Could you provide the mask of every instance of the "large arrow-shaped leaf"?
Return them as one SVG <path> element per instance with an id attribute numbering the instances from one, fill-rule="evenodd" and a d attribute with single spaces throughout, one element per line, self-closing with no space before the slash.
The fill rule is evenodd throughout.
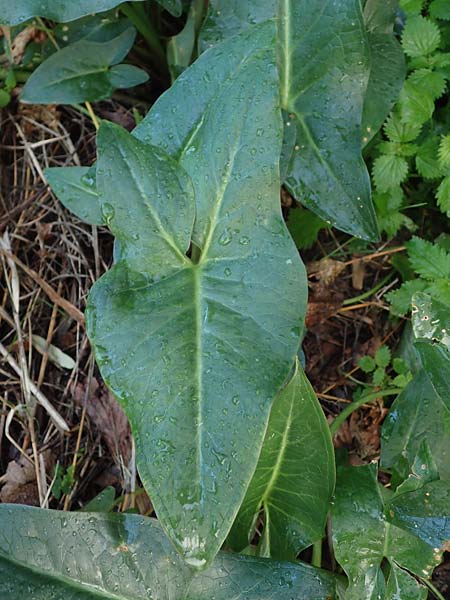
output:
<path id="1" fill-rule="evenodd" d="M 104 12 L 121 4 L 121 0 L 16 0 L 12 2 L 9 0 L 0 0 L 0 23 L 6 25 L 16 25 L 35 17 L 42 16 L 60 22 L 69 22 L 90 14 Z M 177 17 L 181 14 L 181 0 L 157 0 L 161 5 Z"/>
<path id="2" fill-rule="evenodd" d="M 0 505 L 0 597 L 4 600 L 27 598 L 35 600 L 168 600 L 225 600 L 237 599 L 248 600 L 327 600 L 335 599 L 335 581 L 332 575 L 307 565 L 280 562 L 228 554 L 220 553 L 210 568 L 203 573 L 195 574 L 176 554 L 156 521 L 132 515 L 90 513 L 69 513 L 50 511 L 15 505 Z"/>
<path id="3" fill-rule="evenodd" d="M 307 0 L 270 0 L 243 2 L 239 0 L 211 0 L 209 12 L 203 28 L 201 46 L 206 48 L 254 23 L 276 18 L 278 26 L 277 42 L 281 104 L 286 113 L 286 138 L 290 147 L 284 154 L 286 165 L 285 185 L 296 198 L 326 220 L 347 232 L 368 239 L 376 239 L 378 235 L 376 221 L 370 198 L 369 178 L 361 154 L 361 122 L 364 96 L 369 76 L 369 54 L 359 0 L 327 0 L 318 3 Z"/>
<path id="4" fill-rule="evenodd" d="M 121 247 L 121 259 L 92 289 L 88 308 L 88 325 L 102 374 L 125 408 L 136 436 L 138 469 L 162 523 L 177 548 L 194 565 L 202 566 L 213 558 L 231 526 L 257 462 L 273 398 L 290 370 L 298 344 L 305 304 L 305 272 L 282 218 L 279 206 L 278 156 L 281 143 L 281 121 L 277 107 L 277 80 L 273 57 L 273 25 L 269 23 L 230 43 L 229 50 L 240 58 L 238 67 L 226 80 L 215 71 L 215 53 L 201 61 L 216 78 L 215 93 L 211 93 L 194 131 L 190 131 L 180 161 L 191 176 L 195 193 L 195 223 L 192 191 L 183 170 L 163 152 L 142 143 L 114 126 L 105 126 L 99 133 L 98 185 L 103 212 Z M 172 113 L 167 102 L 163 114 L 160 102 L 154 106 L 155 119 L 167 124 Z M 198 263 L 184 256 L 192 239 L 201 250 Z M 176 135 L 183 140 L 184 131 L 181 125 Z M 167 140 L 173 135 L 168 124 Z"/>
<path id="5" fill-rule="evenodd" d="M 335 505 L 332 511 L 332 521 L 334 548 L 337 559 L 349 577 L 349 585 L 344 600 L 393 600 L 397 597 L 413 600 L 421 600 L 427 597 L 427 589 L 418 584 L 410 573 L 414 573 L 423 579 L 431 576 L 433 569 L 441 561 L 442 555 L 438 548 L 445 539 L 445 530 L 441 531 L 440 543 L 436 544 L 436 535 L 430 544 L 431 536 L 427 530 L 422 528 L 419 514 L 425 513 L 426 509 L 418 512 L 414 526 L 408 514 L 408 507 L 414 514 L 414 508 L 410 501 L 421 495 L 421 491 L 402 494 L 386 505 L 381 493 L 381 489 L 377 481 L 377 469 L 375 465 L 361 467 L 343 467 L 338 469 Z M 429 498 L 430 506 L 435 498 L 441 511 L 443 507 L 442 500 L 434 486 L 442 482 L 433 482 L 422 487 L 431 494 L 430 489 L 436 490 Z M 386 558 L 391 568 L 387 583 L 380 564 Z M 393 593 L 400 586 L 398 597 Z"/>
<path id="6" fill-rule="evenodd" d="M 264 507 L 265 519 L 261 554 L 278 558 L 295 559 L 299 552 L 322 537 L 333 491 L 335 477 L 333 448 L 328 425 L 315 393 L 301 368 L 297 363 L 295 372 L 291 380 L 275 399 L 257 468 L 228 539 L 232 546 L 240 550 L 247 546 L 254 536 L 256 523 L 260 510 Z"/>

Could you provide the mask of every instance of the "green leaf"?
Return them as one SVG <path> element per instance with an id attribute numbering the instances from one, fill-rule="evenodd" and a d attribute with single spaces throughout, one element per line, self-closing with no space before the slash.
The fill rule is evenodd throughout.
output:
<path id="1" fill-rule="evenodd" d="M 450 20 L 450 5 L 447 0 L 432 0 L 428 8 L 431 16 L 436 19 Z"/>
<path id="2" fill-rule="evenodd" d="M 391 352 L 388 346 L 384 345 L 380 347 L 379 347 L 375 355 L 375 361 L 378 367 L 386 367 L 390 364 L 391 358 Z"/>
<path id="3" fill-rule="evenodd" d="M 428 483 L 416 490 L 411 492 L 394 496 L 388 506 L 389 513 L 393 523 L 415 535 L 433 548 L 436 554 L 435 561 L 439 558 L 444 543 L 450 541 L 450 482 L 442 480 Z"/>
<path id="4" fill-rule="evenodd" d="M 400 94 L 405 76 L 405 58 L 401 47 L 391 31 L 390 33 L 369 33 L 368 38 L 370 53 L 370 75 L 367 90 L 364 101 L 363 118 L 363 143 L 367 144 L 379 130 Z"/>
<path id="5" fill-rule="evenodd" d="M 410 468 L 410 472 L 407 479 L 396 488 L 396 494 L 405 493 L 417 490 L 425 484 L 439 479 L 439 475 L 437 466 L 426 439 L 423 439 L 421 443 L 417 454 Z"/>
<path id="6" fill-rule="evenodd" d="M 361 369 L 366 373 L 369 373 L 375 370 L 376 366 L 375 360 L 370 356 L 364 356 L 359 360 L 358 364 Z"/>
<path id="7" fill-rule="evenodd" d="M 405 158 L 391 154 L 387 155 L 381 155 L 374 161 L 373 172 L 373 177 L 375 184 L 380 192 L 388 191 L 389 189 L 397 186 L 406 179 L 408 172 L 408 164 Z"/>
<path id="8" fill-rule="evenodd" d="M 419 291 L 423 291 L 428 287 L 426 282 L 420 279 L 413 279 L 415 280 L 410 280 L 403 283 L 400 288 L 386 294 L 386 298 L 390 304 L 390 309 L 393 314 L 399 316 L 405 315 L 411 309 L 411 301 L 414 294 Z"/>
<path id="9" fill-rule="evenodd" d="M 440 345 L 425 341 L 419 340 L 414 344 L 419 354 L 424 368 L 434 388 L 448 409 L 450 410 L 450 352 Z"/>
<path id="10" fill-rule="evenodd" d="M 408 15 L 417 15 L 421 13 L 424 7 L 425 0 L 400 0 L 400 6 L 403 11 Z"/>
<path id="11" fill-rule="evenodd" d="M 114 508 L 115 504 L 115 490 L 113 486 L 108 486 L 103 490 L 83 507 L 79 512 L 109 512 Z"/>
<path id="12" fill-rule="evenodd" d="M 419 452 L 421 443 L 426 440 L 432 455 L 443 478 L 450 479 L 450 463 L 449 459 L 450 437 L 450 411 L 446 408 L 442 399 L 433 387 L 426 374 L 422 369 L 395 400 L 382 426 L 381 457 L 381 464 L 384 469 L 393 470 L 400 474 L 403 480 L 407 477 L 410 468 Z"/>
<path id="13" fill-rule="evenodd" d="M 414 124 L 420 126 L 431 118 L 435 108 L 434 99 L 431 93 L 429 93 L 420 86 L 407 79 L 399 96 L 399 107 L 402 120 L 409 124 Z"/>
<path id="14" fill-rule="evenodd" d="M 364 8 L 364 20 L 368 31 L 377 33 L 392 34 L 398 5 L 398 0 L 366 0 Z"/>
<path id="15" fill-rule="evenodd" d="M 27 81 L 22 92 L 21 101 L 31 103 L 64 103 L 68 104 L 87 101 L 96 101 L 110 97 L 113 91 L 118 87 L 124 87 L 133 86 L 147 81 L 148 77 L 145 72 L 129 65 L 119 65 L 115 67 L 128 53 L 134 42 L 136 31 L 131 27 L 117 37 L 109 41 L 101 43 L 83 39 L 64 48 L 52 55 L 35 70 Z"/>
<path id="16" fill-rule="evenodd" d="M 442 137 L 440 141 L 438 153 L 439 159 L 441 166 L 446 167 L 450 167 L 450 134 Z"/>
<path id="17" fill-rule="evenodd" d="M 322 537 L 334 487 L 334 454 L 328 425 L 316 396 L 301 367 L 297 364 L 293 377 L 274 402 L 258 465 L 228 539 L 233 548 L 240 551 L 250 543 L 254 535 L 257 517 L 262 507 L 265 513 L 265 522 L 263 534 L 263 551 L 266 556 L 294 560 L 299 552 Z"/>
<path id="18" fill-rule="evenodd" d="M 329 228 L 329 225 L 319 217 L 307 209 L 299 208 L 290 209 L 287 221 L 287 226 L 292 237 L 298 249 L 308 249 L 316 242 L 319 232 L 323 229 Z"/>
<path id="19" fill-rule="evenodd" d="M 372 380 L 374 385 L 377 386 L 382 386 L 383 383 L 386 377 L 386 373 L 384 368 L 380 367 L 376 367 L 378 368 L 374 371 Z"/>
<path id="20" fill-rule="evenodd" d="M 432 21 L 419 15 L 408 18 L 407 22 L 403 31 L 402 38 L 402 46 L 405 53 L 412 58 L 417 57 L 426 56 L 434 52 L 438 47 L 441 40 L 440 28 Z"/>
<path id="21" fill-rule="evenodd" d="M 331 574 L 300 563 L 296 564 L 225 553 L 220 553 L 210 568 L 202 573 L 197 573 L 184 564 L 167 539 L 157 521 L 135 515 L 87 513 L 72 513 L 44 510 L 23 506 L 1 504 L 0 509 L 0 595 L 3 600 L 14 600 L 25 597 L 35 600 L 95 600 L 99 598 L 119 600 L 146 600 L 153 598 L 160 600 L 226 600 L 239 597 L 243 600 L 289 600 L 294 596 L 299 599 L 318 600 L 335 599 L 335 579 Z"/>
<path id="22" fill-rule="evenodd" d="M 287 115 L 284 127 L 294 129 L 292 151 L 289 155 L 284 184 L 294 197 L 324 220 L 347 232 L 365 239 L 376 240 L 378 236 L 375 214 L 370 199 L 370 183 L 361 154 L 361 115 L 369 71 L 368 47 L 359 3 L 345 0 L 323 3 L 318 14 L 317 4 L 302 0 L 266 0 L 256 3 L 244 3 L 239 0 L 210 0 L 208 15 L 201 34 L 201 47 L 206 48 L 254 23 L 276 18 L 279 32 L 277 41 L 281 104 Z"/>
<path id="23" fill-rule="evenodd" d="M 45 170 L 45 175 L 50 186 L 60 202 L 78 217 L 82 220 L 90 224 L 97 225 L 102 225 L 106 223 L 101 211 L 96 186 L 96 167 L 56 167 Z"/>
<path id="24" fill-rule="evenodd" d="M 172 79 L 174 80 L 190 65 L 195 53 L 196 38 L 202 22 L 204 14 L 205 4 L 205 0 L 193 0 L 191 5 L 189 11 L 185 26 L 180 33 L 170 39 L 167 45 L 167 57 Z"/>
<path id="25" fill-rule="evenodd" d="M 450 217 L 450 176 L 446 176 L 441 182 L 436 192 L 436 197 L 438 205 L 442 211 Z"/>
<path id="26" fill-rule="evenodd" d="M 408 80 L 419 89 L 423 90 L 424 93 L 430 94 L 433 98 L 435 100 L 441 97 L 446 89 L 447 85 L 446 77 L 441 72 L 436 72 L 426 68 L 416 70 L 409 76 Z"/>
<path id="27" fill-rule="evenodd" d="M 450 253 L 440 246 L 416 236 L 414 236 L 411 240 L 405 244 L 407 248 L 410 262 L 414 270 L 424 279 L 433 281 L 434 279 L 445 278 L 450 278 Z"/>
<path id="28" fill-rule="evenodd" d="M 336 558 L 349 577 L 349 585 L 344 599 L 351 600 L 386 598 L 384 577 L 381 565 L 383 559 L 387 559 L 391 568 L 398 567 L 402 572 L 402 584 L 407 589 L 413 586 L 411 573 L 424 577 L 430 577 L 433 569 L 440 561 L 440 556 L 435 556 L 434 549 L 417 536 L 417 531 L 411 532 L 400 522 L 395 525 L 390 522 L 389 512 L 385 512 L 385 505 L 377 479 L 377 469 L 375 464 L 361 467 L 338 467 L 338 474 L 335 503 L 332 512 L 333 544 Z M 400 598 L 409 598 L 403 589 Z M 401 498 L 411 494 L 404 494 Z"/>
<path id="29" fill-rule="evenodd" d="M 0 19 L 2 24 L 10 26 L 19 24 L 32 18 L 40 16 L 59 22 L 65 22 L 72 21 L 93 13 L 105 12 L 121 4 L 121 0 L 76 0 L 76 2 L 64 0 L 17 0 L 13 3 L 8 0 L 0 0 Z M 181 16 L 182 8 L 181 0 L 157 0 L 159 4 L 175 16 Z"/>
<path id="30" fill-rule="evenodd" d="M 442 176 L 442 170 L 438 161 L 438 138 L 431 136 L 425 140 L 419 147 L 416 158 L 416 167 L 419 174 L 426 179 L 435 179 Z"/>
<path id="31" fill-rule="evenodd" d="M 395 563 L 391 565 L 391 569 L 388 577 L 386 589 L 386 600 L 400 600 L 403 598 L 410 600 L 425 600 L 428 596 L 428 592 L 427 588 L 420 584 L 417 580 L 410 576 L 407 572 L 400 568 Z"/>
<path id="32" fill-rule="evenodd" d="M 400 115 L 395 112 L 388 117 L 384 126 L 384 130 L 386 134 L 392 142 L 405 143 L 414 141 L 420 133 L 422 128 L 421 124 L 410 122 L 405 123 L 405 122 L 401 120 Z"/>
<path id="33" fill-rule="evenodd" d="M 138 470 L 163 526 L 180 552 L 195 566 L 202 566 L 213 558 L 228 532 L 256 466 L 273 399 L 288 374 L 297 351 L 305 309 L 306 278 L 302 264 L 282 218 L 279 202 L 278 160 L 282 134 L 277 104 L 278 90 L 273 58 L 273 23 L 267 23 L 203 55 L 153 107 L 144 129 L 155 141 L 163 128 L 166 145 L 173 151 L 184 145 L 177 162 L 112 125 L 101 126 L 98 142 L 97 183 L 104 216 L 121 247 L 120 261 L 91 289 L 86 320 L 103 377 L 125 408 L 135 434 Z M 198 90 L 202 103 L 191 97 L 197 116 L 195 129 L 182 118 L 189 106 L 180 110 L 181 121 L 172 106 L 179 108 L 186 84 L 191 90 L 205 71 L 216 74 L 214 83 Z M 230 56 L 241 65 L 225 78 L 216 62 L 231 63 Z M 184 256 L 192 240 L 201 251 L 198 264 Z M 255 85 L 254 72 L 264 73 Z M 192 179 L 194 196 L 184 169 Z M 248 197 L 256 197 L 257 203 L 248 203 Z M 173 140 L 171 126 L 178 134 Z"/>
<path id="34" fill-rule="evenodd" d="M 412 315 L 412 321 L 414 334 L 416 338 L 425 338 L 431 341 L 440 343 L 450 351 L 450 307 L 427 294 L 417 293 L 413 296 L 412 302 L 413 306 Z"/>

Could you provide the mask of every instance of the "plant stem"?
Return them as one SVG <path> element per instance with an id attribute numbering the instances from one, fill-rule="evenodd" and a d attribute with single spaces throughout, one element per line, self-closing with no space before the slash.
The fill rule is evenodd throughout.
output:
<path id="1" fill-rule="evenodd" d="M 99 122 L 90 102 L 86 101 L 85 104 L 87 110 L 96 130 L 98 130 L 100 125 Z"/>
<path id="2" fill-rule="evenodd" d="M 322 562 L 322 539 L 320 539 L 313 544 L 312 558 L 311 561 L 312 566 L 319 568 L 321 568 Z"/>
<path id="3" fill-rule="evenodd" d="M 343 306 L 345 306 L 353 304 L 363 300 L 371 296 L 380 289 L 395 275 L 391 272 L 372 288 L 369 290 L 359 295 L 352 298 L 348 299 L 343 302 Z"/>
<path id="4" fill-rule="evenodd" d="M 443 596 L 435 586 L 430 581 L 419 576 L 419 578 L 424 585 L 429 588 L 429 589 L 435 597 L 438 600 L 445 600 L 444 596 Z"/>
<path id="5" fill-rule="evenodd" d="M 124 15 L 128 17 L 131 22 L 142 35 L 158 62 L 161 61 L 164 65 L 166 62 L 166 58 L 164 50 L 159 40 L 158 35 L 146 13 L 143 7 L 128 3 L 122 5 L 120 9 Z"/>
<path id="6" fill-rule="evenodd" d="M 330 431 L 332 435 L 335 435 L 342 423 L 356 410 L 363 405 L 378 398 L 393 395 L 397 395 L 404 390 L 401 388 L 390 388 L 392 389 L 381 390 L 365 395 L 348 405 L 334 420 L 330 425 Z"/>

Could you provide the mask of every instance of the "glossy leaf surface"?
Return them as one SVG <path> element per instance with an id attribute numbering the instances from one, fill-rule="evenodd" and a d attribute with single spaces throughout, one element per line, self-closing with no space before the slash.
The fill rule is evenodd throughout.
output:
<path id="1" fill-rule="evenodd" d="M 99 42 L 83 39 L 68 46 L 58 51 L 42 63 L 32 74 L 27 81 L 22 92 L 21 101 L 31 103 L 64 103 L 68 104 L 89 101 L 96 101 L 108 98 L 116 88 L 135 86 L 148 80 L 148 75 L 142 70 L 130 65 L 121 65 L 117 64 L 127 55 L 133 44 L 136 33 L 134 28 L 130 27 L 114 39 L 104 42 Z"/>
<path id="2" fill-rule="evenodd" d="M 262 507 L 265 513 L 265 523 L 263 535 L 262 554 L 278 558 L 295 559 L 300 551 L 322 537 L 334 487 L 334 454 L 328 425 L 316 396 L 299 364 L 291 380 L 274 401 L 258 465 L 227 542 L 240 551 L 249 544 L 254 535 L 255 522 Z"/>
<path id="3" fill-rule="evenodd" d="M 0 0 L 0 19 L 2 24 L 9 25 L 16 25 L 37 16 L 48 18 L 58 22 L 66 22 L 75 20 L 87 15 L 95 13 L 104 12 L 121 4 L 121 0 L 17 0 L 13 2 L 9 0 Z M 159 4 L 165 8 L 175 16 L 181 15 L 181 0 L 157 0 Z"/>
<path id="4" fill-rule="evenodd" d="M 95 167 L 60 167 L 50 168 L 45 171 L 46 178 L 53 191 L 64 206 L 85 222 L 94 225 L 101 225 L 106 222 L 101 212 L 99 200 L 96 185 L 96 168 Z"/>
<path id="5" fill-rule="evenodd" d="M 431 341 L 438 342 L 450 350 L 450 307 L 427 294 L 421 293 L 417 293 L 413 295 L 412 304 L 412 321 L 414 334 L 417 339 L 423 338 Z"/>
<path id="6" fill-rule="evenodd" d="M 94 600 L 100 598 L 108 600 L 204 600 L 229 600 L 236 597 L 245 600 L 289 600 L 294 597 L 298 600 L 326 600 L 335 598 L 333 576 L 325 572 L 299 563 L 294 564 L 220 553 L 210 568 L 203 573 L 197 574 L 186 566 L 175 552 L 158 524 L 155 520 L 134 515 L 87 513 L 66 513 L 13 505 L 0 505 L 0 597 L 4 600 L 16 600 L 23 597 L 39 600 Z"/>
<path id="7" fill-rule="evenodd" d="M 422 441 L 426 440 L 442 477 L 450 478 L 450 412 L 432 385 L 426 373 L 422 370 L 414 378 L 394 402 L 382 426 L 382 442 L 381 463 L 384 468 L 395 471 L 403 479 L 407 477 L 409 469 L 419 451 Z"/>
<path id="8" fill-rule="evenodd" d="M 291 140 L 290 152 L 285 152 L 284 183 L 294 197 L 323 218 L 344 231 L 368 239 L 376 239 L 378 235 L 376 222 L 370 198 L 370 185 L 367 171 L 361 156 L 361 119 L 363 104 L 369 73 L 369 54 L 359 1 L 341 0 L 318 4 L 304 0 L 265 0 L 261 2 L 246 2 L 223 0 L 211 0 L 209 12 L 201 37 L 201 47 L 206 48 L 254 23 L 277 18 L 277 55 L 280 74 L 280 92 L 282 108 L 286 111 L 286 133 Z"/>
<path id="9" fill-rule="evenodd" d="M 406 590 L 415 588 L 414 579 L 408 572 L 417 574 L 421 577 L 430 577 L 433 569 L 441 561 L 441 555 L 436 553 L 433 547 L 421 539 L 417 531 L 412 532 L 400 522 L 391 523 L 392 505 L 385 506 L 377 479 L 377 469 L 375 464 L 361 467 L 342 467 L 338 469 L 335 505 L 332 511 L 333 542 L 336 558 L 349 577 L 349 585 L 344 600 L 378 599 L 387 599 L 393 596 L 386 595 L 386 584 L 381 567 L 382 559 L 387 559 L 392 567 L 397 567 L 402 570 L 401 580 L 396 573 L 396 584 L 402 583 L 403 588 L 401 598 L 407 598 Z M 424 593 L 420 589 L 415 597 L 420 599 Z M 403 494 L 399 498 L 405 498 L 412 494 Z M 394 582 L 387 585 L 392 589 Z"/>
<path id="10" fill-rule="evenodd" d="M 208 54 L 183 74 L 151 111 L 169 144 L 173 137 L 169 126 L 176 128 L 176 142 L 187 140 L 177 163 L 155 148 L 149 148 L 125 132 L 111 126 L 102 128 L 98 141 L 97 183 L 104 216 L 121 247 L 120 260 L 92 289 L 88 306 L 88 326 L 103 376 L 124 407 L 130 419 L 136 440 L 138 470 L 162 523 L 177 548 L 194 565 L 201 566 L 212 559 L 229 531 L 257 462 L 273 398 L 287 376 L 297 351 L 305 306 L 305 271 L 284 223 L 279 206 L 278 156 L 281 143 L 281 122 L 276 108 L 277 84 L 272 51 L 273 25 L 267 24 L 248 35 L 232 39 L 222 59 L 238 58 L 239 66 L 228 79 L 217 80 L 213 90 L 203 88 L 203 105 L 199 112 L 195 132 L 177 126 L 177 115 L 169 108 L 187 82 L 194 83 L 199 69 L 214 65 L 218 52 Z M 201 251 L 198 264 L 185 257 L 192 238 Z M 193 183 L 193 193 L 178 162 L 185 168 Z M 161 114 L 174 115 L 170 124 Z"/>

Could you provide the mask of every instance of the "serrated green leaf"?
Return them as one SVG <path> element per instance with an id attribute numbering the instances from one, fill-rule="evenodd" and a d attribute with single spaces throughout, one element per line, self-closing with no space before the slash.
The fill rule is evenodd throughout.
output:
<path id="1" fill-rule="evenodd" d="M 400 0 L 400 6 L 403 11 L 408 15 L 416 15 L 420 14 L 423 9 L 426 0 Z"/>
<path id="2" fill-rule="evenodd" d="M 83 39 L 58 51 L 42 63 L 32 74 L 27 81 L 21 95 L 21 101 L 29 103 L 64 103 L 68 104 L 87 101 L 97 101 L 109 97 L 116 88 L 145 82 L 149 78 L 144 71 L 128 65 L 119 65 L 119 71 L 116 66 L 128 53 L 134 42 L 136 31 L 132 26 L 112 40 L 101 43 Z"/>
<path id="3" fill-rule="evenodd" d="M 375 370 L 376 366 L 375 360 L 370 356 L 363 356 L 358 362 L 359 367 L 361 368 L 363 372 L 368 373 L 369 373 Z"/>
<path id="4" fill-rule="evenodd" d="M 78 0 L 75 2 L 68 2 L 65 0 L 17 0 L 13 3 L 8 0 L 0 0 L 0 20 L 3 25 L 16 25 L 38 16 L 44 17 L 59 22 L 65 22 L 72 21 L 93 13 L 105 12 L 117 6 L 121 3 L 119 0 Z"/>
<path id="5" fill-rule="evenodd" d="M 428 8 L 430 14 L 433 18 L 437 19 L 450 20 L 450 5 L 448 0 L 432 0 Z"/>
<path id="6" fill-rule="evenodd" d="M 430 69 L 423 68 L 415 70 L 409 77 L 408 80 L 419 89 L 423 90 L 424 93 L 430 94 L 433 98 L 435 100 L 441 97 L 446 89 L 447 85 L 447 78 L 442 73 L 434 71 Z"/>
<path id="7" fill-rule="evenodd" d="M 147 600 L 152 597 L 161 600 L 227 600 L 240 597 L 244 600 L 290 600 L 293 596 L 310 600 L 335 600 L 335 579 L 330 573 L 299 563 L 294 564 L 220 552 L 211 567 L 201 573 L 197 573 L 184 564 L 169 542 L 157 521 L 135 515 L 49 511 L 23 506 L 1 504 L 0 509 L 0 595 L 3 600 L 16 600 L 23 597 L 31 597 L 35 600 L 95 600 L 99 598 L 119 600 Z"/>
<path id="8" fill-rule="evenodd" d="M 438 205 L 442 211 L 450 217 L 450 176 L 446 176 L 441 182 L 436 192 L 436 197 Z"/>
<path id="9" fill-rule="evenodd" d="M 386 373 L 384 368 L 382 367 L 377 367 L 373 374 L 372 380 L 374 385 L 377 386 L 382 386 L 383 383 L 386 377 Z"/>
<path id="10" fill-rule="evenodd" d="M 393 470 L 399 473 L 403 480 L 407 477 L 410 468 L 419 452 L 421 443 L 426 440 L 441 476 L 446 479 L 450 479 L 450 463 L 449 459 L 450 437 L 450 412 L 445 406 L 442 400 L 433 387 L 426 373 L 422 370 L 414 378 L 400 395 L 395 400 L 383 424 L 381 432 L 381 464 L 384 469 Z"/>
<path id="11" fill-rule="evenodd" d="M 201 47 L 206 48 L 256 22 L 277 18 L 279 34 L 277 39 L 281 103 L 287 114 L 285 128 L 295 129 L 295 137 L 289 132 L 292 139 L 292 152 L 286 153 L 288 164 L 281 169 L 286 170 L 285 185 L 294 197 L 324 220 L 347 232 L 365 239 L 376 239 L 378 235 L 374 211 L 370 201 L 369 179 L 361 157 L 361 111 L 369 73 L 368 50 L 359 3 L 341 0 L 323 5 L 318 19 L 317 6 L 305 0 L 267 0 L 257 3 L 244 3 L 239 0 L 210 0 L 208 15 L 201 34 Z M 335 77 L 338 71 L 342 72 L 341 77 Z"/>
<path id="12" fill-rule="evenodd" d="M 414 533 L 391 523 L 388 510 L 385 514 L 385 506 L 377 479 L 377 469 L 375 464 L 361 467 L 339 467 L 334 506 L 332 510 L 332 523 L 334 550 L 336 558 L 349 577 L 349 585 L 344 599 L 351 600 L 385 598 L 385 584 L 381 564 L 385 558 L 390 564 L 403 570 L 406 581 L 413 578 L 409 573 L 415 573 L 423 577 L 430 577 L 433 569 L 440 561 L 440 556 L 435 556 L 434 550 Z M 399 596 L 406 599 L 406 594 Z"/>
<path id="13" fill-rule="evenodd" d="M 375 354 L 375 361 L 378 367 L 386 367 L 390 364 L 391 358 L 391 352 L 388 346 L 383 345 L 379 348 L 378 349 Z"/>
<path id="14" fill-rule="evenodd" d="M 398 374 L 407 374 L 409 371 L 408 365 L 406 363 L 402 358 L 396 357 L 393 360 L 393 367 L 394 371 Z"/>
<path id="15" fill-rule="evenodd" d="M 428 286 L 426 282 L 420 279 L 414 279 L 403 283 L 400 288 L 386 294 L 386 298 L 390 304 L 390 309 L 393 314 L 399 316 L 405 315 L 411 309 L 411 301 L 414 294 L 419 291 L 425 291 Z"/>
<path id="16" fill-rule="evenodd" d="M 429 55 L 437 49 L 441 40 L 441 36 L 439 28 L 434 22 L 422 16 L 419 15 L 408 18 L 402 35 L 402 46 L 405 53 L 412 58 Z"/>
<path id="17" fill-rule="evenodd" d="M 450 278 L 450 254 L 445 249 L 438 245 L 418 237 L 414 236 L 410 241 L 405 244 L 408 251 L 409 260 L 414 270 L 424 279 L 432 281 L 436 279 L 443 278 L 447 279 Z"/>
<path id="18" fill-rule="evenodd" d="M 414 141 L 420 133 L 423 125 L 412 122 L 405 122 L 401 120 L 400 115 L 395 112 L 390 114 L 385 123 L 384 130 L 386 134 L 392 142 L 405 143 Z"/>
<path id="19" fill-rule="evenodd" d="M 414 335 L 416 339 L 425 338 L 435 342 L 439 342 L 450 351 L 450 307 L 427 294 L 421 293 L 417 293 L 413 296 L 412 303 L 413 307 L 412 314 L 412 322 Z"/>
<path id="20" fill-rule="evenodd" d="M 389 155 L 381 155 L 374 161 L 373 172 L 373 178 L 377 189 L 381 192 L 385 192 L 399 185 L 406 179 L 408 172 L 408 164 L 405 158 L 391 154 Z"/>
<path id="21" fill-rule="evenodd" d="M 95 167 L 57 167 L 46 169 L 45 175 L 50 186 L 60 202 L 78 217 L 89 224 L 98 225 L 102 225 L 106 223 L 101 211 L 96 186 L 96 172 Z"/>
<path id="22" fill-rule="evenodd" d="M 446 167 L 450 167 L 450 134 L 442 137 L 439 144 L 438 155 L 441 166 Z"/>
<path id="23" fill-rule="evenodd" d="M 435 179 L 442 176 L 442 170 L 438 161 L 438 139 L 433 136 L 425 140 L 419 147 L 416 158 L 416 167 L 419 174 L 426 179 Z"/>
<path id="24" fill-rule="evenodd" d="M 163 141 L 174 154 L 183 146 L 178 162 L 111 125 L 101 127 L 98 142 L 97 182 L 103 213 L 121 246 L 120 261 L 96 283 L 89 296 L 87 317 L 88 329 L 103 376 L 127 412 L 135 435 L 138 470 L 162 523 L 177 548 L 192 564 L 200 566 L 211 561 L 227 534 L 257 462 L 273 398 L 289 372 L 297 350 L 305 310 L 306 280 L 304 269 L 283 220 L 279 204 L 278 160 L 282 132 L 277 106 L 278 90 L 273 58 L 273 23 L 267 23 L 232 39 L 203 56 L 178 79 L 169 91 L 154 105 L 143 131 L 155 142 L 163 134 Z M 171 106 L 180 107 L 179 98 L 205 71 L 216 74 L 213 83 L 200 89 L 202 103 L 190 95 L 198 119 L 194 133 L 191 121 L 179 120 Z M 201 252 L 198 264 L 184 256 L 192 240 Z M 226 61 L 232 73 L 225 79 L 216 61 Z M 195 222 L 193 198 L 185 171 L 192 179 L 195 196 Z M 276 317 L 268 306 L 277 302 Z M 254 72 L 264 73 L 255 85 Z M 255 204 L 247 201 L 251 194 L 259 200 Z M 175 139 L 169 134 L 172 126 L 178 132 Z M 234 69 L 230 56 L 240 64 Z"/>
<path id="25" fill-rule="evenodd" d="M 240 551 L 251 542 L 259 512 L 263 507 L 265 514 L 265 522 L 263 534 L 263 555 L 294 560 L 300 551 L 322 537 L 335 483 L 334 454 L 328 425 L 316 396 L 301 367 L 297 364 L 294 376 L 274 402 L 258 465 L 228 539 L 233 548 Z"/>
<path id="26" fill-rule="evenodd" d="M 421 125 L 427 121 L 432 117 L 435 107 L 433 96 L 425 90 L 408 80 L 407 80 L 404 85 L 400 94 L 399 101 L 399 108 L 402 121 L 409 124 Z"/>

